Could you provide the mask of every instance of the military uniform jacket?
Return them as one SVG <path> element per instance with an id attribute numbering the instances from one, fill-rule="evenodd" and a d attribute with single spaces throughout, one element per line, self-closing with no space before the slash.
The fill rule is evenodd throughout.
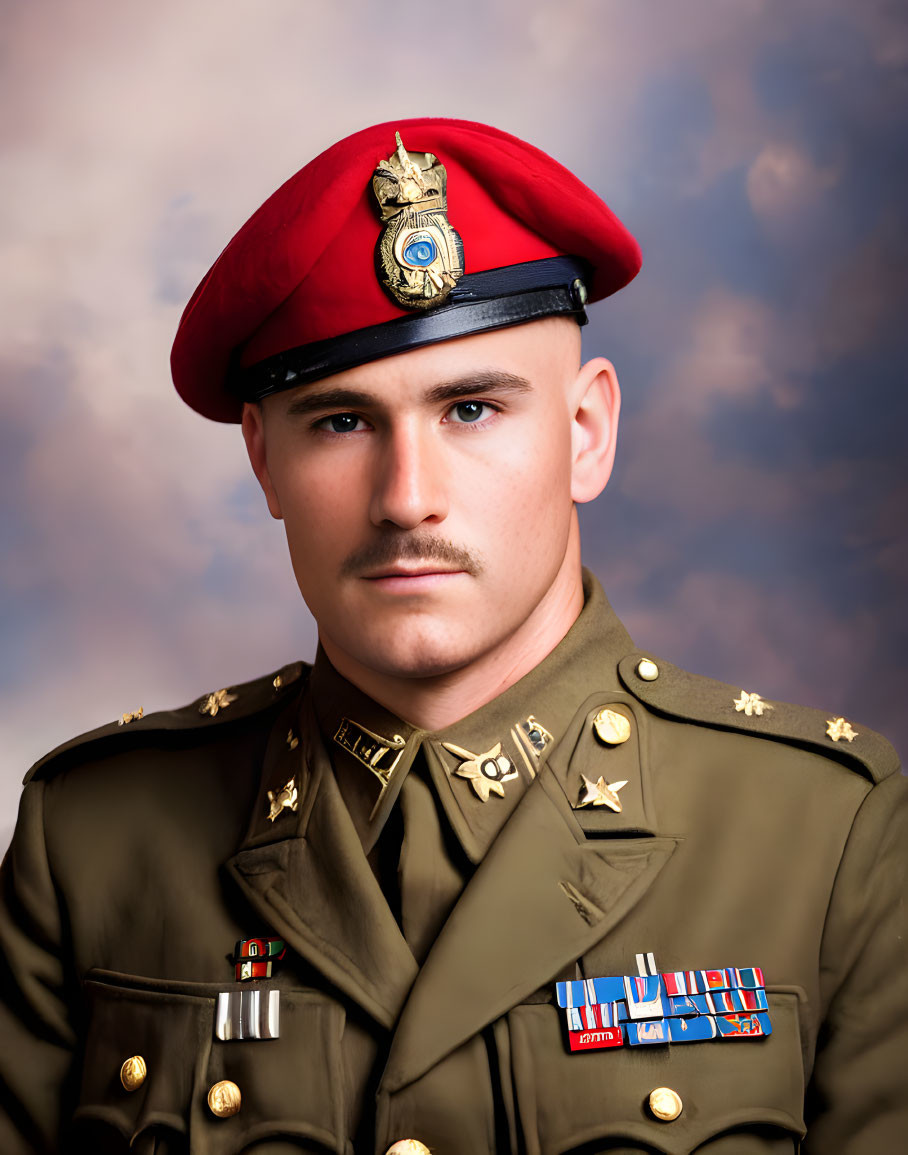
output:
<path id="1" fill-rule="evenodd" d="M 110 725 L 62 747 L 32 769 L 1 876 L 0 1151 L 7 1155 L 36 1151 L 379 1154 L 403 1137 L 417 1139 L 437 1155 L 590 1155 L 597 1152 L 896 1152 L 908 1133 L 908 979 L 905 912 L 906 790 L 890 746 L 861 726 L 690 675 L 635 649 L 595 583 L 587 580 L 587 606 L 565 640 L 539 667 L 489 705 L 441 734 L 426 734 L 392 718 L 329 672 L 323 686 L 301 665 L 200 700 L 181 710 Z M 571 1051 L 556 982 L 635 974 L 640 952 L 664 974 L 710 968 L 762 968 L 772 1029 L 765 1037 Z M 417 767 L 439 823 L 409 827 L 437 838 L 437 877 L 424 865 L 431 935 L 417 946 L 379 882 L 373 825 L 398 811 L 395 796 Z M 280 1037 L 223 1041 L 215 1035 L 219 994 L 278 991 Z M 249 936 L 278 936 L 288 949 L 270 977 L 243 984 L 234 979 L 234 943 Z M 242 1094 L 239 1112 L 220 1118 L 209 1105 L 209 1090 L 226 1079 Z M 661 1120 L 650 1095 L 669 1087 L 681 1112 Z M 125 1089 L 120 1066 L 141 1055 L 144 1077 Z M 366 808 L 351 786 L 357 765 L 373 793 Z M 485 783 L 475 776 L 482 755 L 496 763 Z"/>

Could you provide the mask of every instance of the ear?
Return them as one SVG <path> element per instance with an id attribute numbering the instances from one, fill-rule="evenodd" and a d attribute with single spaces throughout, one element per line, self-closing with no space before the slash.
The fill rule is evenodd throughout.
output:
<path id="1" fill-rule="evenodd" d="M 573 413 L 572 424 L 572 477 L 571 498 L 576 503 L 589 502 L 600 494 L 608 482 L 614 462 L 618 419 L 620 408 L 620 389 L 614 366 L 606 358 L 596 358 L 582 365 L 571 392 Z"/>
<path id="2" fill-rule="evenodd" d="M 242 431 L 252 469 L 265 495 L 269 511 L 273 518 L 280 520 L 282 516 L 278 497 L 270 476 L 266 456 L 263 412 L 260 404 L 244 403 L 242 418 Z"/>

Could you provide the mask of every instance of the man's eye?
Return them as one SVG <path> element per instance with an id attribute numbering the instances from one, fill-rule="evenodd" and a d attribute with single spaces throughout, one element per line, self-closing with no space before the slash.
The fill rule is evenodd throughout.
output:
<path id="1" fill-rule="evenodd" d="M 338 433 L 347 433 L 355 431 L 360 423 L 360 419 L 357 415 L 350 413 L 337 413 L 321 419 L 318 423 L 319 427 L 331 432 Z"/>
<path id="2" fill-rule="evenodd" d="M 460 402 L 453 406 L 450 412 L 450 419 L 456 423 L 472 424 L 477 422 L 494 411 L 492 407 L 481 401 L 470 400 Z"/>

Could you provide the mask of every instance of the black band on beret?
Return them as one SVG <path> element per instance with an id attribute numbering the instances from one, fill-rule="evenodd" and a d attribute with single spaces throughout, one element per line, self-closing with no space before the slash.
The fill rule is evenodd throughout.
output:
<path id="1" fill-rule="evenodd" d="M 246 368 L 237 368 L 229 374 L 229 390 L 243 400 L 254 401 L 375 360 L 438 342 L 557 315 L 572 315 L 583 326 L 588 320 L 584 308 L 587 297 L 585 283 L 590 271 L 584 261 L 565 255 L 462 276 L 443 306 L 285 351 Z"/>

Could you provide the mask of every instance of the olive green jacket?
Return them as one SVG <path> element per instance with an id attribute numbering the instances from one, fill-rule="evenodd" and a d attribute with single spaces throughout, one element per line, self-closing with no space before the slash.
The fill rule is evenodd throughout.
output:
<path id="1" fill-rule="evenodd" d="M 537 669 L 488 706 L 438 736 L 400 726 L 407 758 L 420 749 L 466 885 L 420 965 L 408 945 L 369 863 L 335 769 L 338 746 L 317 720 L 307 666 L 297 665 L 178 710 L 101 728 L 54 751 L 30 772 L 12 845 L 1 869 L 0 1152 L 87 1151 L 380 1154 L 396 1140 L 413 1137 L 437 1155 L 734 1152 L 887 1153 L 902 1150 L 908 1133 L 908 927 L 905 914 L 906 788 L 890 746 L 865 728 L 694 676 L 635 650 L 595 585 L 569 637 Z M 652 952 L 659 971 L 760 966 L 766 978 L 772 1033 L 763 1038 L 569 1052 L 565 1012 L 555 1003 L 556 980 L 634 974 L 639 952 Z M 240 991 L 231 959 L 237 939 L 279 935 L 289 949 L 259 989 L 280 991 L 279 1038 L 221 1042 L 214 1029 L 217 994 Z M 517 774 L 483 802 L 450 746 L 488 753 L 498 743 Z M 229 1079 L 242 1094 L 239 1113 L 218 1118 L 208 1105 L 209 1089 Z M 542 753 L 519 748 L 519 724 L 532 714 L 552 738 Z M 585 779 L 612 785 L 622 806 L 580 806 Z M 630 723 L 615 742 L 597 737 L 595 720 L 604 706 Z M 649 1094 L 670 1087 L 682 1103 L 675 1120 L 655 1118 Z M 146 1078 L 131 1092 L 120 1083 L 121 1064 L 133 1055 L 144 1059 Z M 297 798 L 271 820 L 272 802 L 292 779 Z M 351 709 L 353 722 L 386 736 Z"/>

